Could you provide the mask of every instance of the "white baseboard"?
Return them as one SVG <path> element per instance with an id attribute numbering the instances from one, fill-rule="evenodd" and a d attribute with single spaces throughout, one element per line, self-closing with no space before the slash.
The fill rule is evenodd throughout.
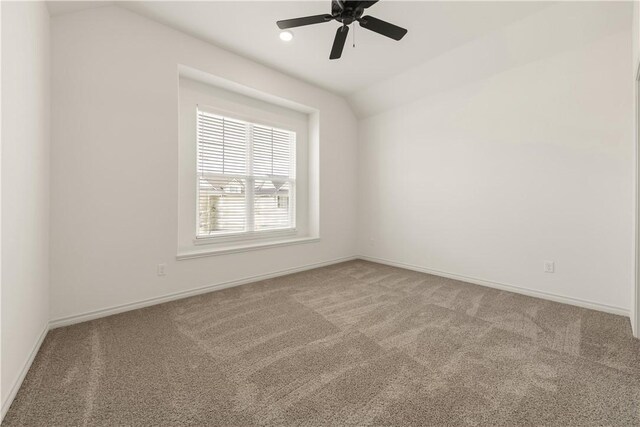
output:
<path id="1" fill-rule="evenodd" d="M 214 291 L 295 273 L 351 260 L 358 259 L 398 267 L 484 286 L 577 306 L 629 317 L 631 312 L 626 309 L 576 298 L 535 290 L 514 285 L 491 281 L 437 270 L 396 261 L 363 255 L 340 258 L 272 272 L 205 286 L 185 291 L 177 292 L 161 296 L 87 312 L 75 315 L 54 319 L 49 322 L 49 330 L 137 309 Z"/>
<path id="2" fill-rule="evenodd" d="M 1 423 L 9 409 L 19 390 L 46 336 L 49 329 L 48 323 L 46 324 L 37 340 L 32 348 L 30 353 L 21 370 L 18 377 L 12 386 L 7 398 L 2 403 L 0 418 L 0 423 Z"/>
<path id="3" fill-rule="evenodd" d="M 356 258 L 363 260 L 387 265 L 430 274 L 497 289 L 553 301 L 595 310 L 628 317 L 630 316 L 630 310 L 622 308 L 571 297 L 535 290 L 514 285 L 491 281 L 442 271 L 391 260 L 361 255 Z"/>
<path id="4" fill-rule="evenodd" d="M 177 292 L 129 303 L 113 306 L 106 308 L 87 312 L 76 315 L 68 316 L 55 319 L 49 322 L 49 329 L 53 329 L 87 321 L 120 313 L 167 302 L 214 291 L 237 286 L 268 279 L 295 273 L 339 263 L 356 259 L 356 256 L 349 256 L 340 258 L 272 272 L 264 274 L 246 277 L 241 279 L 218 283 L 184 291 Z"/>

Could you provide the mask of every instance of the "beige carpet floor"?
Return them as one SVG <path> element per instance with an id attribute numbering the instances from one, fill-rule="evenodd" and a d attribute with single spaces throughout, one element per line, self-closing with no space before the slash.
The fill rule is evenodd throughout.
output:
<path id="1" fill-rule="evenodd" d="M 363 261 L 353 261 L 151 307 L 50 331 L 2 426 L 218 425 L 223 426 L 278 425 L 558 425 L 640 425 L 640 342 L 631 337 L 629 322 L 626 318 Z"/>

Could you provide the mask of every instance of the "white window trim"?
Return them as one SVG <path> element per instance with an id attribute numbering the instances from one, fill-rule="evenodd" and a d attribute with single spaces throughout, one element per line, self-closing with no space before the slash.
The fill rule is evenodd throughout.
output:
<path id="1" fill-rule="evenodd" d="M 208 245 L 220 243 L 229 243 L 245 241 L 249 240 L 254 241 L 262 239 L 270 239 L 296 236 L 298 230 L 295 228 L 287 228 L 258 231 L 237 232 L 237 233 L 232 232 L 209 237 L 196 237 L 193 241 L 194 245 Z"/>
<path id="2" fill-rule="evenodd" d="M 310 243 L 315 243 L 320 241 L 320 237 L 310 237 L 297 237 L 280 240 L 270 240 L 262 242 L 257 242 L 253 240 L 249 243 L 231 245 L 227 245 L 217 248 L 207 247 L 202 249 L 186 250 L 181 251 L 177 254 L 176 259 L 180 260 L 198 258 L 210 256 L 230 254 L 276 247 Z"/>
<path id="3" fill-rule="evenodd" d="M 180 94 L 180 159 L 180 180 L 179 193 L 186 195 L 178 197 L 182 206 L 191 199 L 190 192 L 184 185 L 190 181 L 187 166 L 191 157 L 189 143 L 196 149 L 198 144 L 183 129 L 191 126 L 189 113 L 183 117 L 183 112 L 194 106 L 193 126 L 197 120 L 196 108 L 224 116 L 278 129 L 290 130 L 296 133 L 296 186 L 295 199 L 299 198 L 299 191 L 303 191 L 303 199 L 294 203 L 294 228 L 262 230 L 254 234 L 247 232 L 214 236 L 206 236 L 196 237 L 197 231 L 195 218 L 179 207 L 178 245 L 176 259 L 180 260 L 242 252 L 274 247 L 319 242 L 317 202 L 317 145 L 318 115 L 317 110 L 292 108 L 286 104 L 257 96 L 253 99 L 264 106 L 232 98 L 237 95 L 226 96 L 235 91 L 225 87 L 212 86 L 198 79 L 188 76 L 188 81 L 217 90 L 227 91 L 227 94 L 206 93 L 202 96 L 201 87 L 187 86 L 187 97 L 183 99 Z M 184 233 L 188 231 L 187 223 L 192 221 L 194 227 L 190 238 Z M 237 92 L 238 96 L 248 98 L 243 93 Z M 197 171 L 197 153 L 195 165 Z M 197 210 L 194 203 L 194 215 Z"/>

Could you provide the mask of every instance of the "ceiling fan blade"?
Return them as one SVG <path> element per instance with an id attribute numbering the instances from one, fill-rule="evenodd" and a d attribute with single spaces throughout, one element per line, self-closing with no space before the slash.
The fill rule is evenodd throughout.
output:
<path id="1" fill-rule="evenodd" d="M 330 56 L 331 60 L 340 58 L 347 38 L 348 30 L 349 32 L 349 26 L 344 25 L 339 27 L 337 31 L 331 51 Z"/>
<path id="2" fill-rule="evenodd" d="M 358 19 L 360 26 L 367 29 L 396 40 L 402 39 L 408 30 L 371 16 L 364 16 Z"/>
<path id="3" fill-rule="evenodd" d="M 285 29 L 315 24 L 327 22 L 331 21 L 333 19 L 332 15 L 328 14 L 324 14 L 322 15 L 317 15 L 298 18 L 277 21 L 277 26 L 281 29 Z"/>

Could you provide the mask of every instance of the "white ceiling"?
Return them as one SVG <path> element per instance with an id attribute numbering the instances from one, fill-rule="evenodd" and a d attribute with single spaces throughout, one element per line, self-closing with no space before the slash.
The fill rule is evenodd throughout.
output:
<path id="1" fill-rule="evenodd" d="M 112 1 L 58 1 L 47 0 L 46 3 L 49 12 L 51 16 L 55 16 L 63 14 L 72 13 L 88 9 L 112 5 L 115 3 Z"/>
<path id="2" fill-rule="evenodd" d="M 330 61 L 328 57 L 338 23 L 332 22 L 293 29 L 294 39 L 291 43 L 281 42 L 276 20 L 330 12 L 330 0 L 319 1 L 258 2 L 234 1 L 223 2 L 159 1 L 115 2 L 120 6 L 309 82 L 343 95 L 348 95 L 438 56 L 445 52 L 538 11 L 550 3 L 520 2 L 415 2 L 384 0 L 371 7 L 367 13 L 409 29 L 403 40 L 397 42 L 361 28 L 351 29 L 347 45 L 340 60 Z M 353 32 L 355 32 L 356 49 L 351 47 Z"/>
<path id="3" fill-rule="evenodd" d="M 48 1 L 47 5 L 51 15 L 74 13 L 85 9 L 113 5 L 117 5 L 306 81 L 340 94 L 348 96 L 440 56 L 445 53 L 527 17 L 549 6 L 551 2 L 414 1 L 383 0 L 368 9 L 368 14 L 407 28 L 409 32 L 401 41 L 397 42 L 359 27 L 351 29 L 348 41 L 341 59 L 330 61 L 328 57 L 338 23 L 332 22 L 293 29 L 294 40 L 286 44 L 278 38 L 280 31 L 274 23 L 278 20 L 330 12 L 330 0 L 316 1 Z M 354 32 L 356 47 L 352 48 Z"/>
<path id="4" fill-rule="evenodd" d="M 630 25 L 631 2 L 529 2 L 523 1 L 469 2 L 445 1 L 439 2 L 382 0 L 367 11 L 372 15 L 408 28 L 409 32 L 402 41 L 397 42 L 361 28 L 356 29 L 356 49 L 350 47 L 351 37 L 340 60 L 330 61 L 328 57 L 337 24 L 333 22 L 294 29 L 295 38 L 291 44 L 279 40 L 276 20 L 329 12 L 330 0 L 316 1 L 200 1 L 72 2 L 47 2 L 51 15 L 73 13 L 89 8 L 112 5 L 122 7 L 301 79 L 315 84 L 345 96 L 356 115 L 366 117 L 438 92 L 463 85 L 583 44 L 624 29 Z"/>
<path id="5" fill-rule="evenodd" d="M 350 95 L 346 98 L 357 117 L 368 117 L 431 96 L 457 89 L 525 65 L 569 51 L 577 49 L 618 32 L 630 32 L 633 2 L 604 1 L 578 2 L 565 1 L 551 4 L 543 10 L 467 43 L 411 68 Z"/>

